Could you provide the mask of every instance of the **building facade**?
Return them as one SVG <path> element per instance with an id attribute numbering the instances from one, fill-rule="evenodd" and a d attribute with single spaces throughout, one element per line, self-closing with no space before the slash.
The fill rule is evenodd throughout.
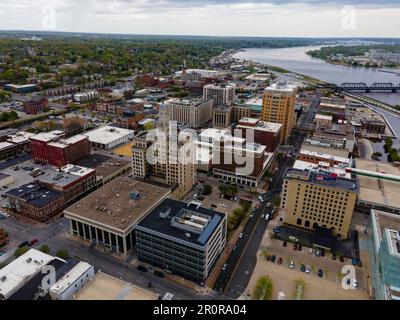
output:
<path id="1" fill-rule="evenodd" d="M 168 106 L 169 120 L 188 125 L 191 128 L 195 129 L 200 127 L 212 119 L 213 102 L 211 99 L 204 101 L 199 99 L 195 100 L 175 99 L 169 99 L 164 103 Z"/>
<path id="2" fill-rule="evenodd" d="M 46 97 L 36 96 L 35 96 L 31 98 L 31 99 L 24 102 L 24 109 L 25 113 L 30 114 L 35 114 L 42 113 L 44 109 L 48 107 L 48 101 Z"/>
<path id="3" fill-rule="evenodd" d="M 227 105 L 232 105 L 235 99 L 235 87 L 234 85 L 226 84 L 210 84 L 203 87 L 203 100 L 207 100 L 212 99 L 215 107 L 216 106 Z"/>
<path id="4" fill-rule="evenodd" d="M 296 86 L 283 83 L 277 83 L 279 84 L 274 84 L 264 90 L 263 105 L 261 113 L 261 120 L 268 122 L 278 123 L 282 124 L 281 138 L 281 142 L 284 142 L 289 137 L 294 126 L 296 117 L 295 113 L 296 93 Z"/>
<path id="5" fill-rule="evenodd" d="M 282 126 L 281 124 L 261 121 L 259 119 L 251 118 L 241 118 L 238 125 L 234 128 L 241 131 L 241 136 L 246 139 L 246 133 L 252 136 L 255 143 L 267 146 L 266 147 L 267 152 L 274 152 L 280 143 Z"/>
<path id="6" fill-rule="evenodd" d="M 357 199 L 357 184 L 356 180 L 338 178 L 333 175 L 325 173 L 293 169 L 289 169 L 283 183 L 281 209 L 285 211 L 285 223 L 291 225 L 313 231 L 319 226 L 332 230 L 333 234 L 342 239 L 347 239 L 351 224 L 351 220 Z"/>
<path id="7" fill-rule="evenodd" d="M 232 107 L 228 107 L 224 106 L 225 107 L 218 107 L 213 110 L 213 128 L 222 129 L 230 127 L 230 126 L 232 122 Z"/>
<path id="8" fill-rule="evenodd" d="M 227 228 L 226 215 L 209 209 L 202 208 L 200 203 L 186 203 L 170 199 L 165 199 L 136 225 L 136 238 L 138 259 L 164 270 L 204 285 L 216 261 L 226 246 Z"/>
<path id="9" fill-rule="evenodd" d="M 50 132 L 37 134 L 37 135 L 30 137 L 30 147 L 33 159 L 37 161 L 59 167 L 75 163 L 80 159 L 90 154 L 90 144 L 88 138 L 82 135 L 76 135 L 69 138 L 65 138 L 65 132 L 56 130 Z"/>

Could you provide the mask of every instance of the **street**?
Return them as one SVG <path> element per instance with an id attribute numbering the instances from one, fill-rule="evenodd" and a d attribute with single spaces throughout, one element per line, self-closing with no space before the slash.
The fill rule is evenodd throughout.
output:
<path id="1" fill-rule="evenodd" d="M 279 163 L 278 167 L 274 174 L 269 192 L 263 196 L 264 202 L 254 216 L 252 220 L 250 218 L 243 231 L 243 236 L 239 240 L 237 244 L 237 250 L 233 251 L 228 260 L 226 269 L 220 273 L 214 288 L 217 292 L 223 293 L 231 298 L 236 299 L 244 292 L 250 280 L 257 262 L 257 252 L 259 248 L 264 234 L 269 223 L 260 217 L 264 214 L 269 214 L 272 208 L 266 208 L 266 203 L 271 202 L 274 197 L 279 196 L 280 192 L 280 186 L 282 185 L 285 172 L 291 165 L 293 158 L 286 155 Z M 288 141 L 289 146 L 281 146 L 279 151 L 287 153 L 291 152 L 295 156 L 299 150 L 305 138 L 305 134 L 301 133 L 293 132 Z M 301 121 L 299 127 L 304 128 L 312 122 L 313 116 L 320 101 L 319 96 L 316 95 Z"/>

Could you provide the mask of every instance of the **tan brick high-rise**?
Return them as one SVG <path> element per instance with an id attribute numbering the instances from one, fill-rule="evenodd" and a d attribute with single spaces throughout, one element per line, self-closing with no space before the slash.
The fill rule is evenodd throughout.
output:
<path id="1" fill-rule="evenodd" d="M 282 124 L 281 139 L 282 144 L 290 136 L 292 129 L 295 124 L 295 111 L 296 91 L 296 86 L 282 83 L 278 83 L 266 88 L 264 92 L 263 101 L 263 105 L 261 115 L 261 120 L 264 121 L 278 123 Z"/>

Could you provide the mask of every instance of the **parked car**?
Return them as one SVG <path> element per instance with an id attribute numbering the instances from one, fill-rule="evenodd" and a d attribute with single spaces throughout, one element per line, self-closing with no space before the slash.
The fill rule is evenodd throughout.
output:
<path id="1" fill-rule="evenodd" d="M 306 271 L 306 267 L 303 263 L 300 268 L 301 272 L 305 272 Z"/>
<path id="2" fill-rule="evenodd" d="M 31 240 L 28 245 L 31 246 L 38 242 L 38 239 L 35 238 Z"/>
<path id="3" fill-rule="evenodd" d="M 318 275 L 319 277 L 323 277 L 323 270 L 321 269 L 318 270 Z"/>
<path id="4" fill-rule="evenodd" d="M 137 268 L 139 271 L 146 272 L 148 271 L 146 267 L 142 265 L 138 265 Z"/>
<path id="5" fill-rule="evenodd" d="M 271 255 L 268 254 L 266 258 L 267 261 L 270 261 L 271 259 Z"/>
<path id="6" fill-rule="evenodd" d="M 222 268 L 222 271 L 226 271 L 228 265 L 229 264 L 225 263 Z"/>
<path id="7" fill-rule="evenodd" d="M 302 245 L 298 245 L 298 251 L 302 251 Z"/>
<path id="8" fill-rule="evenodd" d="M 340 261 L 341 262 L 345 262 L 344 256 L 342 255 L 339 257 Z"/>
<path id="9" fill-rule="evenodd" d="M 333 260 L 337 260 L 337 258 L 336 254 L 332 254 L 332 258 Z"/>
<path id="10" fill-rule="evenodd" d="M 309 254 L 313 254 L 313 249 L 311 247 L 309 250 Z"/>
<path id="11" fill-rule="evenodd" d="M 162 272 L 157 270 L 153 270 L 155 271 L 153 272 L 155 276 L 157 276 L 161 278 L 164 278 L 165 276 L 166 275 Z"/>
<path id="12" fill-rule="evenodd" d="M 297 251 L 298 247 L 297 249 L 297 244 L 294 244 L 293 249 L 295 251 Z"/>
<path id="13" fill-rule="evenodd" d="M 277 259 L 277 264 L 280 265 L 281 265 L 283 260 L 282 257 L 279 257 L 278 261 Z"/>
<path id="14" fill-rule="evenodd" d="M 357 288 L 358 286 L 358 281 L 355 279 L 354 279 L 352 284 L 354 288 Z"/>
<path id="15" fill-rule="evenodd" d="M 29 241 L 25 241 L 21 243 L 18 245 L 18 248 L 21 248 L 27 246 L 29 243 Z"/>
<path id="16" fill-rule="evenodd" d="M 243 237 L 243 233 L 240 233 L 239 238 L 242 238 Z"/>
<path id="17" fill-rule="evenodd" d="M 306 266 L 305 272 L 308 274 L 312 273 L 311 272 L 311 270 L 310 266 Z"/>
<path id="18" fill-rule="evenodd" d="M 287 241 L 284 241 L 283 243 L 283 247 L 287 247 Z"/>
<path id="19" fill-rule="evenodd" d="M 237 245 L 235 245 L 232 250 L 232 251 L 236 251 L 237 249 Z"/>
<path id="20" fill-rule="evenodd" d="M 290 269 L 294 269 L 295 265 L 293 261 L 291 261 L 289 265 L 289 267 Z"/>
<path id="21" fill-rule="evenodd" d="M 271 261 L 273 264 L 276 260 L 276 255 L 272 255 L 271 257 Z"/>

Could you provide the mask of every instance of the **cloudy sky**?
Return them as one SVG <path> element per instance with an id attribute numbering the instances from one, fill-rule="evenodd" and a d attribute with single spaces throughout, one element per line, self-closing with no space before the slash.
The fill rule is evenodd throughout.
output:
<path id="1" fill-rule="evenodd" d="M 303 0 L 299 1 L 283 0 L 33 0 L 0 0 L 0 30 L 42 30 L 142 34 L 214 35 L 219 36 L 294 36 L 317 37 L 321 36 L 336 37 L 400 37 L 400 0 Z"/>

